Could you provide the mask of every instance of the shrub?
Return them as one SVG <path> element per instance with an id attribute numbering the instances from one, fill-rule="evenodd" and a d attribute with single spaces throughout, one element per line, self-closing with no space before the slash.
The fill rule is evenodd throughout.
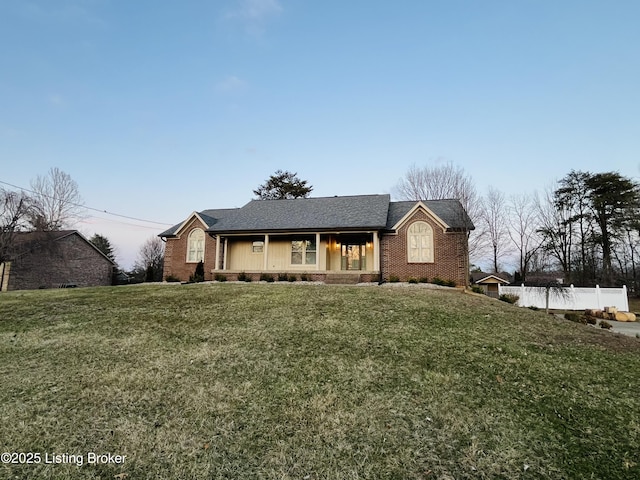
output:
<path id="1" fill-rule="evenodd" d="M 511 294 L 503 294 L 499 296 L 499 300 L 503 301 L 507 303 L 514 304 L 519 300 L 519 296 Z"/>
<path id="2" fill-rule="evenodd" d="M 471 289 L 472 292 L 480 294 L 485 294 L 485 292 L 483 288 L 479 286 L 475 285 L 477 286 L 472 286 Z"/>
<path id="3" fill-rule="evenodd" d="M 597 319 L 594 317 L 590 316 L 586 316 L 586 320 L 587 324 L 592 325 L 596 325 L 597 323 Z"/>
<path id="4" fill-rule="evenodd" d="M 565 319 L 578 323 L 580 323 L 586 325 L 588 322 L 588 317 L 584 315 L 576 313 L 577 312 L 568 312 L 564 314 Z"/>
<path id="5" fill-rule="evenodd" d="M 273 282 L 274 282 L 274 279 L 272 275 L 266 273 L 262 273 L 260 276 L 260 281 Z"/>
<path id="6" fill-rule="evenodd" d="M 445 286 L 452 287 L 456 287 L 457 285 L 455 281 L 453 280 L 449 280 L 445 281 Z"/>
<path id="7" fill-rule="evenodd" d="M 431 283 L 434 284 L 438 285 L 443 286 L 445 285 L 445 281 L 439 277 L 434 277 Z"/>
<path id="8" fill-rule="evenodd" d="M 288 281 L 288 275 L 285 273 L 279 273 L 278 276 L 278 281 Z"/>
<path id="9" fill-rule="evenodd" d="M 528 307 L 529 309 L 534 311 L 538 311 L 540 310 L 539 307 L 531 305 L 531 306 Z"/>
<path id="10" fill-rule="evenodd" d="M 237 277 L 237 279 L 238 281 L 251 282 L 251 276 L 246 274 L 245 272 L 240 272 Z"/>
<path id="11" fill-rule="evenodd" d="M 173 275 L 168 275 L 165 279 L 166 282 L 180 282 L 181 280 L 177 277 Z"/>
<path id="12" fill-rule="evenodd" d="M 612 324 L 611 324 L 607 321 L 606 320 L 602 320 L 600 323 L 600 327 L 608 330 L 612 328 Z"/>
<path id="13" fill-rule="evenodd" d="M 290 282 L 294 282 L 298 279 L 297 278 L 295 275 L 291 275 L 288 277 L 288 281 Z"/>
<path id="14" fill-rule="evenodd" d="M 399 277 L 395 275 L 390 275 L 388 281 L 391 283 L 396 283 L 400 281 Z"/>
<path id="15" fill-rule="evenodd" d="M 418 280 L 419 282 L 420 283 L 429 283 L 429 279 L 426 277 L 422 277 Z"/>
<path id="16" fill-rule="evenodd" d="M 306 274 L 301 274 L 300 276 L 300 280 L 304 282 L 310 281 L 309 280 L 309 276 Z"/>
<path id="17" fill-rule="evenodd" d="M 578 322 L 580 318 L 580 315 L 574 312 L 566 312 L 564 316 L 565 319 L 575 322 Z"/>
<path id="18" fill-rule="evenodd" d="M 226 275 L 225 275 L 218 273 L 214 275 L 214 280 L 218 282 L 226 282 L 227 280 L 227 279 Z"/>
<path id="19" fill-rule="evenodd" d="M 408 283 L 413 284 L 417 284 L 418 282 L 418 280 L 417 279 L 412 277 L 408 279 Z"/>
<path id="20" fill-rule="evenodd" d="M 189 281 L 194 283 L 203 282 L 204 280 L 204 265 L 202 261 L 200 261 L 196 266 L 194 273 L 190 276 Z"/>

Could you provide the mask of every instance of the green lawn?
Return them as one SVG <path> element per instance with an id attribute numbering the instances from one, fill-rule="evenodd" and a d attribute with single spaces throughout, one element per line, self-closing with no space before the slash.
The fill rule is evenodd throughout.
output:
<path id="1" fill-rule="evenodd" d="M 379 479 L 548 478 L 640 478 L 640 339 L 613 334 L 481 297 L 450 291 L 403 288 L 273 284 L 199 284 L 142 286 L 6 293 L 0 294 L 0 452 L 40 453 L 40 464 L 0 464 L 0 478 L 15 479 Z M 87 464 L 89 452 L 126 456 L 124 463 Z M 75 455 L 84 463 L 44 463 L 64 454 Z"/>

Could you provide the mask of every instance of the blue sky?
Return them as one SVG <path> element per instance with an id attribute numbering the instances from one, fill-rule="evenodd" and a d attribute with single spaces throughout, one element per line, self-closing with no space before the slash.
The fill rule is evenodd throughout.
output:
<path id="1" fill-rule="evenodd" d="M 423 165 L 449 161 L 469 172 L 481 194 L 490 184 L 508 194 L 541 190 L 573 169 L 618 172 L 638 180 L 640 173 L 640 1 L 543 0 L 420 1 L 186 0 L 179 1 L 121 0 L 0 0 L 0 181 L 27 187 L 32 178 L 56 166 L 75 178 L 88 207 L 173 225 L 195 210 L 241 206 L 252 198 L 252 191 L 277 169 L 295 171 L 314 186 L 313 196 L 388 193 L 412 164 Z M 131 265 L 142 242 L 165 227 L 93 212 L 78 228 L 88 236 L 98 232 L 110 238 L 125 268 Z"/>

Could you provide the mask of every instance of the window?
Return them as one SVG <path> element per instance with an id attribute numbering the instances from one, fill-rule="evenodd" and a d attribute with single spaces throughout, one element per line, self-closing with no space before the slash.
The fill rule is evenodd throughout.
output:
<path id="1" fill-rule="evenodd" d="M 433 236 L 433 230 L 431 226 L 425 222 L 421 221 L 412 224 L 408 230 L 408 262 L 413 263 L 429 263 L 434 261 Z"/>
<path id="2" fill-rule="evenodd" d="M 204 261 L 204 250 L 205 234 L 202 229 L 196 228 L 190 232 L 188 239 L 187 262 L 194 263 Z"/>
<path id="3" fill-rule="evenodd" d="M 314 237 L 310 239 L 298 240 L 292 240 L 291 253 L 291 265 L 303 265 L 316 264 L 316 242 Z"/>
<path id="4" fill-rule="evenodd" d="M 254 241 L 252 244 L 252 252 L 255 253 L 263 253 L 264 251 L 264 242 L 262 241 Z"/>

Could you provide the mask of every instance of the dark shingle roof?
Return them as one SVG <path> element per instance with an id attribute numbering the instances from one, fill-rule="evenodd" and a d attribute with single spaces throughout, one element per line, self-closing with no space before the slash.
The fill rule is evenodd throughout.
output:
<path id="1" fill-rule="evenodd" d="M 230 209 L 207 209 L 197 213 L 200 218 L 206 223 L 206 227 L 209 228 L 224 218 L 231 215 L 239 210 L 238 208 L 232 208 Z M 160 237 L 171 237 L 175 235 L 179 228 L 183 225 L 184 221 L 157 235 Z"/>
<path id="2" fill-rule="evenodd" d="M 206 224 L 207 231 L 213 233 L 232 233 L 355 230 L 389 230 L 409 212 L 418 203 L 414 201 L 391 202 L 388 194 L 374 195 L 342 196 L 277 200 L 252 200 L 241 208 L 204 210 L 197 213 Z M 431 200 L 423 202 L 430 210 L 452 229 L 474 229 L 473 225 L 458 200 Z M 160 234 L 159 237 L 173 237 L 184 223 L 182 222 Z"/>
<path id="3" fill-rule="evenodd" d="M 76 235 L 111 263 L 115 265 L 114 261 L 108 257 L 89 240 L 76 230 L 61 230 L 59 231 L 44 231 L 22 232 L 15 232 L 12 248 L 13 250 L 12 254 L 17 257 L 27 254 L 32 251 L 62 239 L 69 236 Z"/>
<path id="4" fill-rule="evenodd" d="M 387 215 L 390 196 L 386 195 L 371 195 L 307 198 L 284 200 L 253 200 L 238 210 L 235 214 L 224 218 L 208 228 L 208 232 L 293 231 L 327 231 L 337 229 L 343 230 L 352 229 L 369 229 L 374 230 L 384 228 L 387 222 Z"/>
<path id="5" fill-rule="evenodd" d="M 422 203 L 428 208 L 452 229 L 467 229 L 472 230 L 475 228 L 471 220 L 459 201 L 454 199 L 444 199 L 442 200 L 423 200 Z M 416 205 L 417 201 L 402 201 L 398 202 L 391 202 L 389 206 L 389 210 L 387 222 L 387 229 L 391 229 L 395 225 Z"/>

